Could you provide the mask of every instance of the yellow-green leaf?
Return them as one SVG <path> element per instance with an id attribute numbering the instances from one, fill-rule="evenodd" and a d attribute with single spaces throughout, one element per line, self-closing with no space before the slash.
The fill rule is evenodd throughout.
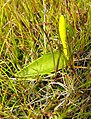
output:
<path id="1" fill-rule="evenodd" d="M 21 77 L 34 77 L 39 75 L 43 76 L 41 75 L 50 74 L 52 72 L 54 72 L 58 62 L 58 58 L 59 59 L 59 63 L 58 70 L 63 68 L 64 66 L 65 68 L 65 62 L 64 57 L 61 53 L 60 60 L 59 57 L 59 53 L 60 52 L 56 51 L 54 52 L 55 66 L 54 68 L 54 64 L 52 56 L 52 53 L 50 52 L 45 54 L 28 65 L 24 67 L 21 71 L 17 72 L 16 77 L 20 78 Z"/>

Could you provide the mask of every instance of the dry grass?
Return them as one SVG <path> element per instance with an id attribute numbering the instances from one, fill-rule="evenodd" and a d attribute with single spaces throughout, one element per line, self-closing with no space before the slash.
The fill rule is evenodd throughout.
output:
<path id="1" fill-rule="evenodd" d="M 48 1 L 48 0 L 43 1 L 39 0 L 22 0 L 24 1 L 18 0 L 0 0 L 0 118 L 5 119 L 48 119 L 90 119 L 91 117 L 91 67 L 91 23 L 91 2 L 88 0 L 76 0 L 78 1 L 72 0 L 52 0 Z M 58 48 L 56 41 L 59 43 L 58 20 L 59 22 L 60 13 L 64 14 L 66 18 L 67 22 L 66 24 L 67 28 L 67 42 L 69 47 L 70 61 L 67 69 L 62 69 L 56 78 L 53 76 L 49 78 L 40 77 L 36 77 L 37 80 L 33 81 L 29 80 L 20 80 L 22 81 L 15 80 L 11 80 L 12 78 L 14 79 L 14 75 L 17 71 L 22 69 L 26 65 L 30 62 L 36 59 L 46 52 L 49 52 L 51 49 L 48 40 L 48 38 L 53 49 L 54 50 Z"/>

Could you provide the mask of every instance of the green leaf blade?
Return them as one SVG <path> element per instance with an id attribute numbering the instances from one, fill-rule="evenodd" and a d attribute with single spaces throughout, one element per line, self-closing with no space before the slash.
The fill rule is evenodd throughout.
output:
<path id="1" fill-rule="evenodd" d="M 50 53 L 48 53 L 44 55 L 36 60 L 25 67 L 15 75 L 18 77 L 34 77 L 40 75 L 50 74 L 51 72 L 55 71 L 56 66 L 54 66 L 53 57 L 52 59 L 52 54 Z M 59 65 L 58 69 L 61 69 L 65 63 L 64 64 L 64 59 L 62 55 L 61 54 L 60 62 L 59 60 Z M 57 50 L 55 53 L 54 51 L 55 64 L 57 65 L 58 60 L 59 56 L 59 52 Z"/>

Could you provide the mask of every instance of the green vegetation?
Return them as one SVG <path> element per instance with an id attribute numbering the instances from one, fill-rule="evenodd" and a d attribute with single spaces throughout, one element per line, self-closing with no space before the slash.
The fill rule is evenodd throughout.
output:
<path id="1" fill-rule="evenodd" d="M 22 0 L 24 1 L 18 0 L 0 0 L 0 119 L 52 119 L 91 119 L 91 59 L 91 4 L 90 0 Z M 61 14 L 65 15 L 66 23 L 66 36 L 67 46 L 63 45 L 62 45 L 59 32 L 59 19 Z M 37 60 L 40 65 L 41 63 L 42 74 L 39 67 L 33 65 L 33 68 L 38 68 L 38 72 L 30 70 L 31 62 L 36 62 Z M 54 65 L 59 62 L 57 61 L 60 53 L 59 67 Z M 42 56 L 44 58 L 41 62 L 37 59 L 41 59 Z M 64 56 L 68 53 L 69 59 Z M 50 58 L 46 59 L 49 54 Z M 67 51 L 63 48 L 67 47 Z M 16 77 L 16 73 L 20 78 Z M 66 64 L 63 63 L 64 59 Z M 24 70 L 28 67 L 26 71 Z M 57 53 L 57 57 L 55 57 Z M 62 63 L 65 65 L 61 65 Z"/>

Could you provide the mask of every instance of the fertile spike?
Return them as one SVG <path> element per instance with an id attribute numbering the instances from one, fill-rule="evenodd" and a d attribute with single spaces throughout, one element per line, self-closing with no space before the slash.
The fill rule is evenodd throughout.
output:
<path id="1" fill-rule="evenodd" d="M 66 37 L 66 26 L 65 19 L 63 15 L 61 15 L 59 21 L 59 32 L 62 43 L 63 47 L 63 50 L 66 57 L 67 57 L 67 50 Z"/>

